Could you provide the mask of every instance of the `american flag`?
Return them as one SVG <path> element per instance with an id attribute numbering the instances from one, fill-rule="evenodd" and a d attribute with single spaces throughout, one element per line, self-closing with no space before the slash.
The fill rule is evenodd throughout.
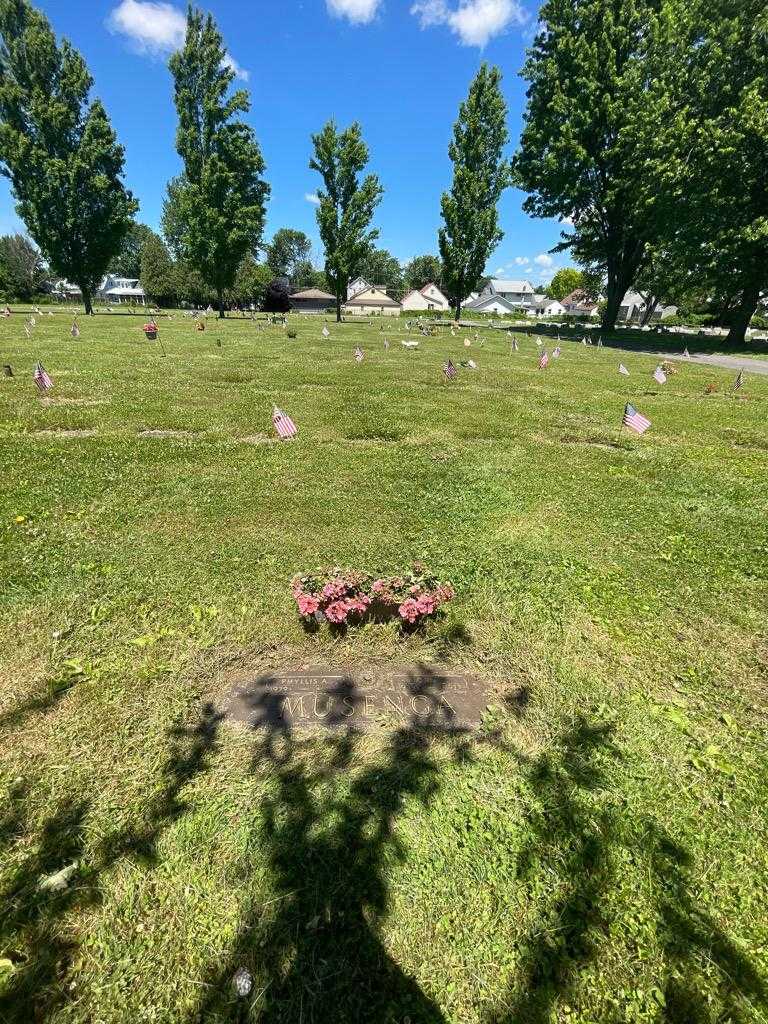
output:
<path id="1" fill-rule="evenodd" d="M 654 372 L 653 376 L 656 381 L 660 384 L 665 384 L 667 381 L 667 377 L 663 370 L 661 366 L 658 366 Z"/>
<path id="2" fill-rule="evenodd" d="M 358 363 L 362 362 L 364 358 L 364 354 L 361 348 L 357 346 L 354 353 L 355 359 Z"/>
<path id="3" fill-rule="evenodd" d="M 512 351 L 518 351 L 519 349 L 518 343 L 516 339 L 512 339 L 511 345 Z"/>
<path id="4" fill-rule="evenodd" d="M 283 439 L 289 439 L 295 437 L 298 431 L 294 423 L 287 414 L 275 406 L 273 410 L 272 418 L 275 429 L 279 437 Z"/>
<path id="5" fill-rule="evenodd" d="M 330 332 L 327 327 L 328 326 L 324 326 L 322 330 L 322 335 L 324 338 L 328 338 L 330 336 Z"/>
<path id="6" fill-rule="evenodd" d="M 628 370 L 624 365 L 623 363 L 620 363 L 619 368 L 619 373 L 623 375 L 629 376 L 630 374 Z"/>
<path id="7" fill-rule="evenodd" d="M 457 376 L 457 370 L 455 366 L 449 358 L 443 366 L 443 373 L 447 380 L 454 380 Z"/>
<path id="8" fill-rule="evenodd" d="M 549 358 L 546 349 L 542 354 L 539 360 L 538 365 L 538 369 L 543 369 L 547 367 L 549 363 Z"/>
<path id="9" fill-rule="evenodd" d="M 11 311 L 7 304 L 3 311 L 3 315 L 6 319 L 7 318 L 11 316 Z"/>
<path id="10" fill-rule="evenodd" d="M 553 350 L 552 357 L 555 358 L 559 358 L 560 354 L 561 354 L 561 350 L 560 346 L 558 346 Z"/>
<path id="11" fill-rule="evenodd" d="M 33 378 L 36 385 L 41 392 L 46 392 L 53 387 L 53 381 L 43 366 L 41 362 L 38 362 L 35 367 Z"/>
<path id="12" fill-rule="evenodd" d="M 80 330 L 76 320 L 74 320 L 70 332 L 72 337 L 76 338 L 80 337 Z"/>
<path id="13" fill-rule="evenodd" d="M 390 348 L 390 344 L 388 339 L 386 337 L 384 340 L 384 347 L 386 351 Z"/>
<path id="14" fill-rule="evenodd" d="M 623 419 L 623 424 L 637 433 L 641 435 L 651 426 L 651 422 L 637 411 L 632 405 L 628 403 L 625 408 Z"/>
<path id="15" fill-rule="evenodd" d="M 740 390 L 744 385 L 744 376 L 743 371 L 740 371 L 735 381 L 732 389 L 734 392 Z"/>

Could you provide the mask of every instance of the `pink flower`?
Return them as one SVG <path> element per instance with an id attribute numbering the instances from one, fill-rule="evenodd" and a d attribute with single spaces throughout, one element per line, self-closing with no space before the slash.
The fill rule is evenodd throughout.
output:
<path id="1" fill-rule="evenodd" d="M 438 599 L 436 595 L 428 593 L 424 593 L 416 602 L 418 610 L 421 615 L 430 615 L 436 610 L 439 605 Z"/>
<path id="2" fill-rule="evenodd" d="M 337 580 L 332 580 L 323 587 L 322 596 L 328 600 L 332 600 L 343 596 L 346 591 L 347 587 L 345 583 Z"/>
<path id="3" fill-rule="evenodd" d="M 325 615 L 329 622 L 336 624 L 340 624 L 346 622 L 348 611 L 347 603 L 343 601 L 336 601 L 328 606 L 325 610 Z"/>
<path id="4" fill-rule="evenodd" d="M 409 588 L 409 593 L 413 595 L 415 595 L 419 593 L 421 589 L 419 585 L 414 585 Z"/>
<path id="5" fill-rule="evenodd" d="M 421 616 L 417 602 L 413 598 L 409 598 L 400 605 L 398 610 L 400 615 L 403 620 L 413 623 Z"/>
<path id="6" fill-rule="evenodd" d="M 297 598 L 298 608 L 301 615 L 307 617 L 312 616 L 319 608 L 319 601 L 315 597 L 308 595 L 302 595 Z"/>
<path id="7" fill-rule="evenodd" d="M 373 582 L 371 589 L 374 594 L 379 594 L 384 593 L 387 589 L 387 581 L 384 579 L 378 579 Z"/>

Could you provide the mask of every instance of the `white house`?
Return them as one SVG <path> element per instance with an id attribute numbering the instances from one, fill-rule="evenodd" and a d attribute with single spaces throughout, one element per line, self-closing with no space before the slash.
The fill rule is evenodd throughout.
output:
<path id="1" fill-rule="evenodd" d="M 466 304 L 463 308 L 468 312 L 472 311 L 480 313 L 511 314 L 521 314 L 521 307 L 516 305 L 504 297 L 500 295 L 489 294 L 489 295 L 482 294 L 473 301 Z"/>
<path id="2" fill-rule="evenodd" d="M 492 296 L 502 298 L 514 306 L 527 308 L 533 304 L 535 293 L 535 289 L 530 282 L 523 280 L 513 280 L 491 279 L 480 294 L 480 299 Z"/>
<path id="3" fill-rule="evenodd" d="M 598 303 L 588 298 L 585 292 L 580 289 L 576 289 L 568 295 L 562 300 L 565 315 L 589 318 L 598 318 Z"/>
<path id="4" fill-rule="evenodd" d="M 429 283 L 419 290 L 413 290 L 405 296 L 402 302 L 403 311 L 418 310 L 450 310 L 450 302 L 435 283 Z"/>
<path id="5" fill-rule="evenodd" d="M 372 286 L 363 277 L 358 277 L 350 282 L 347 289 L 347 298 L 348 300 L 358 293 L 369 290 Z"/>
<path id="6" fill-rule="evenodd" d="M 113 304 L 128 303 L 145 305 L 145 293 L 138 280 L 119 277 L 112 275 L 107 275 L 102 282 L 96 295 L 100 300 Z"/>
<path id="7" fill-rule="evenodd" d="M 344 313 L 350 315 L 400 316 L 401 304 L 388 296 L 384 289 L 370 286 L 362 291 L 354 294 L 342 307 Z"/>
<path id="8" fill-rule="evenodd" d="M 544 295 L 540 294 L 536 294 L 533 298 L 533 303 L 531 307 L 527 309 L 527 315 L 531 317 L 544 318 L 555 317 L 559 317 L 565 314 L 565 308 L 559 301 L 551 299 Z"/>
<path id="9" fill-rule="evenodd" d="M 82 298 L 81 288 L 65 279 L 61 279 L 54 282 L 51 286 L 51 290 L 54 295 L 60 299 L 79 300 Z"/>

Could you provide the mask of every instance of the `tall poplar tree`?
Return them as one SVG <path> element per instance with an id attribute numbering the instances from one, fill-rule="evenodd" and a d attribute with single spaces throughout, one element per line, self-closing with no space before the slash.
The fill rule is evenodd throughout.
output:
<path id="1" fill-rule="evenodd" d="M 540 28 L 521 75 L 529 83 L 524 129 L 514 163 L 517 184 L 529 193 L 523 208 L 533 216 L 570 218 L 575 227 L 565 234 L 561 249 L 570 249 L 577 260 L 606 274 L 607 287 L 603 327 L 613 329 L 623 297 L 647 258 L 649 241 L 653 238 L 653 222 L 643 198 L 646 169 L 643 141 L 644 107 L 648 83 L 648 53 L 653 41 L 655 19 L 661 0 L 545 0 L 539 13 Z"/>
<path id="2" fill-rule="evenodd" d="M 316 216 L 325 252 L 325 271 L 329 286 L 336 299 L 337 321 L 341 322 L 341 306 L 346 299 L 349 282 L 359 270 L 378 234 L 378 230 L 368 228 L 383 194 L 378 178 L 370 173 L 360 183 L 359 176 L 368 162 L 369 155 L 359 124 L 355 123 L 341 133 L 332 121 L 327 123 L 319 134 L 313 136 L 314 154 L 309 166 L 323 177 L 324 189 L 318 190 L 319 205 Z"/>
<path id="3" fill-rule="evenodd" d="M 19 214 L 53 271 L 73 281 L 81 289 L 86 313 L 92 313 L 92 297 L 114 255 L 119 251 L 138 206 L 122 182 L 124 155 L 100 100 L 88 101 L 93 82 L 82 56 L 64 39 L 59 47 L 47 19 L 25 0 L 0 0 L 0 173 L 9 178 Z"/>
<path id="4" fill-rule="evenodd" d="M 253 129 L 235 116 L 251 109 L 247 92 L 239 89 L 227 96 L 236 74 L 227 62 L 222 38 L 212 17 L 189 7 L 184 47 L 170 58 L 169 66 L 175 81 L 175 103 L 179 120 L 175 145 L 185 167 L 182 175 L 171 182 L 164 212 L 165 233 L 177 256 L 199 273 L 216 294 L 220 318 L 224 315 L 224 293 L 233 286 L 238 267 L 246 254 L 255 252 L 262 236 L 269 187 L 262 177 L 265 166 Z"/>
<path id="5" fill-rule="evenodd" d="M 500 87 L 501 74 L 498 68 L 483 64 L 471 85 L 467 99 L 461 104 L 448 153 L 455 166 L 451 191 L 443 195 L 441 205 L 444 227 L 439 230 L 439 247 L 442 260 L 442 286 L 454 308 L 457 322 L 461 314 L 461 305 L 468 293 L 474 290 L 484 274 L 486 263 L 503 237 L 498 218 L 498 203 L 503 191 L 511 184 L 510 164 L 501 156 L 508 140 L 507 109 Z"/>

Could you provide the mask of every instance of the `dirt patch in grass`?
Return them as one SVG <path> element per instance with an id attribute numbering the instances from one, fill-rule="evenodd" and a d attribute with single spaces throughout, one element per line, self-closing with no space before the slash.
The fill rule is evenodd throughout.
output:
<path id="1" fill-rule="evenodd" d="M 193 438 L 201 436 L 194 432 L 181 430 L 148 429 L 139 432 L 138 436 L 148 438 L 157 438 L 186 439 Z"/>
<path id="2" fill-rule="evenodd" d="M 97 431 L 93 429 L 57 429 L 54 428 L 35 431 L 33 436 L 38 437 L 52 437 L 66 439 L 86 438 L 96 436 Z"/>
<path id="3" fill-rule="evenodd" d="M 240 442 L 245 444 L 254 445 L 272 444 L 277 442 L 279 439 L 263 433 L 238 438 Z"/>

